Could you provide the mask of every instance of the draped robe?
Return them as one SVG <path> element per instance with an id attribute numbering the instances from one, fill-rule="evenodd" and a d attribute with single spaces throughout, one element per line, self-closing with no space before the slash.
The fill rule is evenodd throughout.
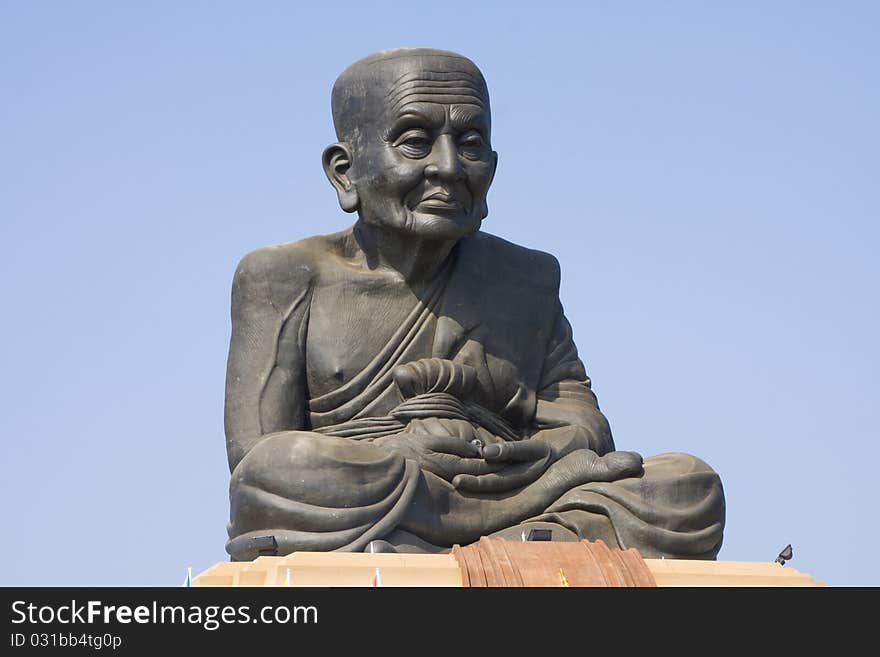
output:
<path id="1" fill-rule="evenodd" d="M 345 232 L 262 249 L 244 257 L 233 285 L 233 330 L 227 381 L 226 427 L 231 469 L 228 551 L 234 560 L 257 557 L 260 537 L 273 536 L 281 555 L 298 550 L 362 551 L 375 540 L 392 550 L 440 551 L 490 535 L 517 537 L 526 527 L 551 527 L 561 540 L 602 539 L 612 546 L 638 548 L 645 557 L 714 558 L 720 548 L 724 521 L 724 496 L 719 476 L 699 458 L 684 454 L 667 454 L 645 459 L 643 473 L 613 481 L 594 481 L 589 475 L 586 448 L 573 449 L 551 462 L 535 481 L 509 492 L 478 494 L 460 491 L 448 481 L 381 446 L 381 439 L 407 430 L 411 422 L 426 418 L 470 422 L 502 440 L 534 440 L 552 433 L 565 442 L 568 430 L 588 436 L 591 449 L 600 454 L 614 451 L 614 443 L 574 343 L 559 298 L 559 267 L 554 257 L 478 232 L 459 241 L 440 273 L 366 366 L 345 382 L 312 396 L 309 392 L 319 374 L 310 364 L 328 356 L 328 348 L 313 324 L 315 290 L 329 279 L 321 259 L 338 249 Z M 339 344 L 330 355 L 338 360 L 356 345 Z M 344 308 L 329 308 L 342 321 L 349 321 Z"/>

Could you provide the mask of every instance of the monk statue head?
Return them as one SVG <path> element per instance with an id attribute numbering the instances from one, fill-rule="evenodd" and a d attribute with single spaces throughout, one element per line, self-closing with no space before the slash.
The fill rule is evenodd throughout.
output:
<path id="1" fill-rule="evenodd" d="M 478 230 L 488 211 L 486 197 L 496 169 L 497 155 L 490 146 L 490 102 L 485 81 L 475 63 L 460 55 L 438 49 L 387 49 L 352 64 L 336 80 L 332 93 L 332 113 L 338 141 L 323 152 L 323 164 L 327 177 L 336 190 L 342 210 L 358 213 L 361 222 L 398 231 L 425 239 L 453 240 Z"/>

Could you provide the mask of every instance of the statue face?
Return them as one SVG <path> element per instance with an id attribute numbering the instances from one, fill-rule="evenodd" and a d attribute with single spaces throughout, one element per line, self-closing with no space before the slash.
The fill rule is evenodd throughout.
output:
<path id="1" fill-rule="evenodd" d="M 356 187 L 361 220 L 430 238 L 455 239 L 478 229 L 487 212 L 486 195 L 494 175 L 497 157 L 490 144 L 490 121 L 488 101 L 481 82 L 456 59 L 414 57 L 399 63 L 393 82 L 378 91 L 376 118 L 365 125 L 360 142 L 354 147 L 350 177 Z"/>

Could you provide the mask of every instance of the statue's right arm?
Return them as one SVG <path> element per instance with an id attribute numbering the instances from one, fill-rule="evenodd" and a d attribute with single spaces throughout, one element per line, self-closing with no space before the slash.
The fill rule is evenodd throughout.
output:
<path id="1" fill-rule="evenodd" d="M 225 406 L 225 430 L 230 471 L 264 436 L 278 431 L 303 429 L 305 425 L 306 395 L 304 341 L 311 287 L 312 272 L 308 265 L 297 261 L 295 254 L 287 244 L 259 249 L 248 254 L 240 262 L 233 277 L 231 312 L 232 328 L 227 367 Z"/>

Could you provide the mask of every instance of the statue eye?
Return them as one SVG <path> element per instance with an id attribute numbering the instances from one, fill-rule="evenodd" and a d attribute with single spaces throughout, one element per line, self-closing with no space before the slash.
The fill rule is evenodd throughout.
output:
<path id="1" fill-rule="evenodd" d="M 393 146 L 400 149 L 403 153 L 409 157 L 418 158 L 424 157 L 431 151 L 432 145 L 429 135 L 423 130 L 419 129 L 405 131 L 394 141 Z"/>
<path id="2" fill-rule="evenodd" d="M 465 156 L 473 159 L 479 157 L 486 144 L 482 136 L 477 131 L 469 131 L 463 135 L 459 141 L 459 147 Z"/>

